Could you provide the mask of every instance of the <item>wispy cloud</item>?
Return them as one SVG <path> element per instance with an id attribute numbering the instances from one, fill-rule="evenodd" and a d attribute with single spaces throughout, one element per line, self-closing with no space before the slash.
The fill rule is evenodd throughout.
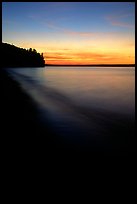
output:
<path id="1" fill-rule="evenodd" d="M 132 56 L 131 52 L 128 52 L 129 48 L 127 51 L 125 48 L 125 52 L 121 52 L 121 50 L 117 49 L 107 50 L 101 49 L 103 50 L 97 49 L 88 49 L 83 47 L 83 49 L 68 48 L 70 49 L 61 48 L 54 50 L 47 49 L 47 52 L 43 54 L 48 65 L 49 64 L 87 64 L 108 63 L 124 63 L 122 62 L 129 63 L 133 63 L 134 61 L 134 59 L 127 56 Z"/>
<path id="2" fill-rule="evenodd" d="M 88 37 L 97 35 L 97 33 L 93 32 L 79 32 L 71 30 L 64 30 L 64 34 L 65 33 L 69 35 L 76 36 Z"/>
<path id="3" fill-rule="evenodd" d="M 62 27 L 57 25 L 54 23 L 50 21 L 45 21 L 45 23 L 48 27 L 62 32 L 68 35 L 74 36 L 89 37 L 94 36 L 98 33 L 92 32 L 80 32 L 72 30 L 65 28 Z"/>
<path id="4" fill-rule="evenodd" d="M 94 52 L 70 52 L 66 53 L 56 52 L 51 52 L 53 53 L 46 52 L 45 54 L 44 52 L 44 56 L 48 61 L 52 61 L 56 60 L 57 61 L 64 60 L 81 61 L 87 62 L 90 61 L 90 62 L 95 61 L 100 61 L 105 62 L 103 61 L 111 60 L 115 58 L 117 58 L 119 57 L 115 54 L 109 54 Z"/>
<path id="5" fill-rule="evenodd" d="M 134 17 L 134 14 L 119 14 L 117 15 L 111 15 L 106 17 L 106 18 L 113 26 L 117 26 L 130 28 L 134 28 L 136 26 L 132 23 L 133 24 L 126 22 L 128 18 L 133 17 Z"/>
<path id="6" fill-rule="evenodd" d="M 45 18 L 41 19 L 39 16 L 35 15 L 29 15 L 29 19 L 30 18 L 38 23 L 42 24 L 43 26 L 47 26 L 49 28 L 53 29 L 55 31 L 59 31 L 68 35 L 74 36 L 89 37 L 97 35 L 97 33 L 95 32 L 85 32 L 87 31 L 82 32 L 76 31 L 71 29 L 65 28 L 61 26 L 57 25 L 57 23 L 53 22 L 54 21 L 43 19 Z"/>
<path id="7" fill-rule="evenodd" d="M 32 15 L 28 17 L 30 17 L 38 23 L 42 24 L 44 30 L 45 26 L 46 27 L 50 28 L 53 33 L 59 32 L 59 33 L 67 35 L 71 37 L 80 37 L 84 39 L 89 38 L 90 40 L 91 36 L 93 38 L 100 37 L 100 36 L 104 38 L 105 37 L 108 35 L 110 35 L 107 37 L 118 36 L 122 33 L 118 32 L 91 32 L 83 31 L 83 32 L 72 30 L 74 29 L 69 29 L 65 27 L 60 26 L 57 22 L 47 19 L 39 17 L 39 16 Z M 126 18 L 130 17 L 133 15 L 131 14 L 120 14 L 116 16 L 115 15 L 107 16 L 106 19 L 114 26 L 125 27 L 130 28 L 134 28 L 134 25 L 127 22 L 125 22 Z"/>
<path id="8" fill-rule="evenodd" d="M 130 28 L 134 28 L 134 25 L 127 23 L 115 21 L 110 22 L 113 24 L 111 25 L 117 26 Z"/>

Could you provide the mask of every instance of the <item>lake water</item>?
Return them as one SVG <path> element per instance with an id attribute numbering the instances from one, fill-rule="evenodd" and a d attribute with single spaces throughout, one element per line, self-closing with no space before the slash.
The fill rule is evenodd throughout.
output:
<path id="1" fill-rule="evenodd" d="M 58 132 L 61 137 L 70 142 L 91 147 L 92 144 L 98 143 L 107 145 L 109 142 L 109 147 L 112 148 L 113 144 L 119 142 L 118 148 L 131 146 L 135 116 L 135 68 L 133 67 L 128 68 L 120 67 L 70 67 L 53 67 L 40 68 L 27 68 L 11 69 L 7 71 L 18 81 L 22 87 L 32 98 L 36 103 L 38 107 L 40 116 L 43 124 L 48 115 L 48 118 L 56 132 Z M 121 140 L 117 139 L 121 137 L 123 138 Z M 127 134 L 129 136 L 122 136 Z"/>

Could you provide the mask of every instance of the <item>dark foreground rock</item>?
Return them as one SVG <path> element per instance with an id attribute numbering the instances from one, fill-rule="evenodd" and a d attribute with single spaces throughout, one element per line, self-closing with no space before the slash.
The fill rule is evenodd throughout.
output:
<path id="1" fill-rule="evenodd" d="M 56 135 L 54 131 L 49 125 L 48 120 L 44 125 L 41 123 L 36 105 L 30 98 L 27 94 L 23 92 L 23 91 L 17 82 L 12 79 L 8 75 L 5 70 L 0 70 L 0 78 L 1 100 L 1 135 L 4 140 L 5 144 L 6 152 L 8 149 L 9 154 L 15 152 L 15 155 L 22 154 L 26 154 L 44 153 L 48 152 L 55 153 L 59 148 L 59 147 L 56 141 Z"/>

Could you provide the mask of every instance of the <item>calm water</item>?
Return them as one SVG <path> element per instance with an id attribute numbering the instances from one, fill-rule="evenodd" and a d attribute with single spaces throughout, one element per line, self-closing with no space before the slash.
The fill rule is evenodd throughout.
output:
<path id="1" fill-rule="evenodd" d="M 45 68 L 11 69 L 9 72 L 21 85 L 24 90 L 31 96 L 38 106 L 39 110 L 40 116 L 44 122 L 45 116 L 49 118 L 55 130 L 60 133 L 61 136 L 66 138 L 69 140 L 78 141 L 84 144 L 84 142 L 89 144 L 96 140 L 96 138 L 101 138 L 100 141 L 105 140 L 106 134 L 109 138 L 114 132 L 114 137 L 129 131 L 132 135 L 132 126 L 134 122 L 135 104 L 135 68 L 108 68 L 99 67 L 101 68 L 91 67 L 47 67 Z M 124 142 L 127 146 L 128 141 Z M 129 126 L 129 129 L 125 129 Z"/>

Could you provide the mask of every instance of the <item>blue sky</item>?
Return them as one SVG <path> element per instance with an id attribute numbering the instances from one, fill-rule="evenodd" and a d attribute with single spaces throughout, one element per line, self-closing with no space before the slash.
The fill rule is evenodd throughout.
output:
<path id="1" fill-rule="evenodd" d="M 76 52 L 80 54 L 82 50 L 88 54 L 87 62 L 93 62 L 99 60 L 95 58 L 95 54 L 102 55 L 101 61 L 103 59 L 103 55 L 111 54 L 113 58 L 121 51 L 121 61 L 126 59 L 126 56 L 130 56 L 130 61 L 134 61 L 135 37 L 135 2 L 2 2 L 2 41 L 15 44 L 15 45 L 27 48 L 31 47 L 35 48 L 40 52 L 47 53 L 47 59 L 51 60 L 57 63 L 57 57 L 60 64 L 61 59 L 65 59 L 65 53 L 64 50 L 69 50 L 75 55 L 71 56 L 70 52 L 66 54 L 69 58 L 68 63 L 76 61 L 82 63 Z M 94 57 L 90 60 L 90 53 Z M 114 47 L 114 49 L 109 50 L 109 47 Z M 53 59 L 55 53 L 56 55 L 56 59 Z M 123 46 L 125 46 L 125 51 L 123 51 Z M 106 56 L 106 58 L 110 56 Z"/>

